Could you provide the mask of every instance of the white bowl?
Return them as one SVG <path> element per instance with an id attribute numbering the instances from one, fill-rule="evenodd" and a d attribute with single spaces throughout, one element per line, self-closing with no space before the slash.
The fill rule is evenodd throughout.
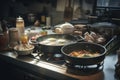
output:
<path id="1" fill-rule="evenodd" d="M 34 48 L 34 46 L 29 44 L 30 45 L 26 44 L 27 45 L 23 48 L 24 45 L 16 45 L 14 48 L 14 49 L 18 55 L 28 55 L 32 53 Z M 26 48 L 26 46 L 27 46 L 27 47 Z"/>

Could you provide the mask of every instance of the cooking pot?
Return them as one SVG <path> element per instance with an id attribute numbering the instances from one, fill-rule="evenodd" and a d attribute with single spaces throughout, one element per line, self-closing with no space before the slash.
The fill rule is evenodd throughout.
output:
<path id="1" fill-rule="evenodd" d="M 118 37 L 116 35 L 112 37 L 111 40 L 110 40 L 104 45 L 99 44 L 95 43 L 87 42 L 81 42 L 73 43 L 65 45 L 61 48 L 61 51 L 65 57 L 66 63 L 68 63 L 76 65 L 92 65 L 97 64 L 103 61 L 105 57 L 108 53 L 109 51 L 108 52 L 107 48 L 110 44 L 112 42 Z M 72 51 L 79 51 L 80 50 L 84 50 L 93 52 L 97 52 L 101 54 L 95 57 L 73 57 L 69 55 Z"/>
<path id="2" fill-rule="evenodd" d="M 97 22 L 95 23 L 94 23 L 90 25 L 88 26 L 90 26 L 90 30 L 96 31 L 97 32 L 105 36 L 108 40 L 113 37 L 113 36 L 118 34 L 119 33 L 118 30 L 119 30 L 117 25 L 114 24 L 109 22 Z"/>
<path id="3" fill-rule="evenodd" d="M 61 47 L 65 45 L 65 44 L 60 45 L 54 44 L 56 45 L 51 44 L 47 45 L 46 43 L 41 43 L 41 42 L 51 38 L 54 39 L 52 38 L 57 39 L 63 39 L 68 40 L 67 44 L 74 43 L 78 41 L 81 41 L 82 39 L 83 38 L 79 38 L 79 39 L 76 37 L 72 35 L 66 34 L 50 34 L 48 35 L 42 36 L 37 38 L 36 40 L 38 44 L 41 51 L 46 54 L 47 53 L 61 53 Z M 49 43 L 50 43 L 50 42 L 49 41 Z"/>

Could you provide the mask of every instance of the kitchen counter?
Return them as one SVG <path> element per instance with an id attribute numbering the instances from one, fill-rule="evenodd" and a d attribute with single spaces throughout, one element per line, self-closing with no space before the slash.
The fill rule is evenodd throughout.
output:
<path id="1" fill-rule="evenodd" d="M 114 73 L 115 75 L 115 65 L 117 61 L 117 57 L 116 53 L 107 55 L 104 61 L 104 65 L 103 70 L 94 74 L 89 75 L 85 76 L 71 74 L 66 72 L 67 67 L 66 69 L 65 65 L 59 65 L 46 62 L 42 60 L 38 60 L 38 58 L 35 58 L 33 54 L 31 55 L 23 56 L 19 56 L 13 51 L 4 51 L 0 52 L 0 63 L 2 62 L 6 64 L 7 64 L 9 65 L 5 67 L 9 67 L 8 70 L 11 70 L 9 69 L 13 68 L 13 70 L 17 68 L 20 70 L 18 71 L 24 71 L 25 75 L 23 75 L 23 78 L 25 78 L 25 79 L 19 79 L 22 80 L 111 80 L 115 80 Z M 26 32 L 27 33 L 31 36 L 34 32 L 35 32 L 39 33 L 41 30 L 40 28 L 36 28 L 29 26 L 31 27 L 27 27 Z M 48 34 L 54 34 L 51 30 L 47 30 Z M 38 78 L 36 79 L 32 79 L 33 75 L 36 77 Z M 13 73 L 13 78 L 14 76 L 17 73 Z M 15 79 L 13 80 L 18 80 L 18 79 L 19 78 Z M 26 74 L 27 75 L 27 79 L 26 79 Z M 28 78 L 28 74 L 30 74 L 29 76 Z M 8 66 L 12 66 L 10 67 Z M 23 74 L 23 72 L 21 73 Z M 4 66 L 3 67 L 4 69 Z M 2 68 L 1 69 L 2 71 Z M 11 72 L 10 73 L 11 75 Z M 5 74 L 6 76 L 6 73 Z M 9 76 L 9 73 L 8 74 Z"/>
<path id="2" fill-rule="evenodd" d="M 117 61 L 117 55 L 115 54 L 111 54 L 107 55 L 104 61 L 104 66 L 103 71 L 101 71 L 97 73 L 87 76 L 83 76 L 70 74 L 66 72 L 66 67 L 62 66 L 60 66 L 53 64 L 40 60 L 38 60 L 31 55 L 25 56 L 19 56 L 14 52 L 9 51 L 9 52 L 7 51 L 3 51 L 5 52 L 0 52 L 0 61 L 4 61 L 8 63 L 9 64 L 11 64 L 20 68 L 20 69 L 24 69 L 25 71 L 29 71 L 28 72 L 33 74 L 39 77 L 41 75 L 43 75 L 52 78 L 49 80 L 115 80 L 114 73 L 115 75 L 115 65 Z M 47 80 L 49 79 L 44 79 Z"/>

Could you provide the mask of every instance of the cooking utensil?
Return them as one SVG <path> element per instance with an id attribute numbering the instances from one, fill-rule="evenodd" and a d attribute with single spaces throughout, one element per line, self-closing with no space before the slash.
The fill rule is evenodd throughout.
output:
<path id="1" fill-rule="evenodd" d="M 96 64 L 103 61 L 105 57 L 106 49 L 104 46 L 98 44 L 86 42 L 79 42 L 77 43 L 69 44 L 62 47 L 61 50 L 65 57 L 66 62 L 68 63 L 80 65 L 89 65 Z M 78 51 L 79 50 L 85 50 L 89 51 L 98 52 L 100 53 L 100 55 L 96 57 L 81 57 L 81 58 L 69 56 L 69 53 L 73 51 Z"/>
<path id="2" fill-rule="evenodd" d="M 45 53 L 61 53 L 61 47 L 65 45 L 66 44 L 60 45 L 54 45 L 50 44 L 52 45 L 43 44 L 39 43 L 47 39 L 51 38 L 60 39 L 64 39 L 70 41 L 66 43 L 70 44 L 68 43 L 73 43 L 79 41 L 83 40 L 81 39 L 83 38 L 79 39 L 76 37 L 72 35 L 66 34 L 50 34 L 48 35 L 42 36 L 37 38 L 37 40 L 36 40 L 39 46 L 41 51 Z"/>
<path id="3" fill-rule="evenodd" d="M 66 45 L 61 48 L 61 52 L 64 54 L 66 62 L 71 64 L 82 65 L 90 65 L 97 64 L 103 61 L 107 53 L 107 48 L 106 47 L 118 36 L 115 36 L 105 45 L 104 46 L 99 44 L 87 42 L 79 42 Z M 76 57 L 73 57 L 69 55 L 72 51 L 79 51 L 80 50 L 85 50 L 89 51 L 96 52 L 100 53 L 100 55 L 96 57 L 78 57 L 80 58 Z"/>

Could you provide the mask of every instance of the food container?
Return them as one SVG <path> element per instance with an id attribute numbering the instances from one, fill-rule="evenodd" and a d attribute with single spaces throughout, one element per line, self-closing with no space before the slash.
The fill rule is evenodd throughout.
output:
<path id="1" fill-rule="evenodd" d="M 25 44 L 19 44 L 21 45 L 16 45 L 14 48 L 15 52 L 19 55 L 28 55 L 32 53 L 34 48 L 34 46 L 33 45 Z"/>
<path id="2" fill-rule="evenodd" d="M 9 48 L 13 48 L 16 44 L 17 46 L 19 41 L 19 36 L 18 29 L 16 28 L 9 28 Z"/>

